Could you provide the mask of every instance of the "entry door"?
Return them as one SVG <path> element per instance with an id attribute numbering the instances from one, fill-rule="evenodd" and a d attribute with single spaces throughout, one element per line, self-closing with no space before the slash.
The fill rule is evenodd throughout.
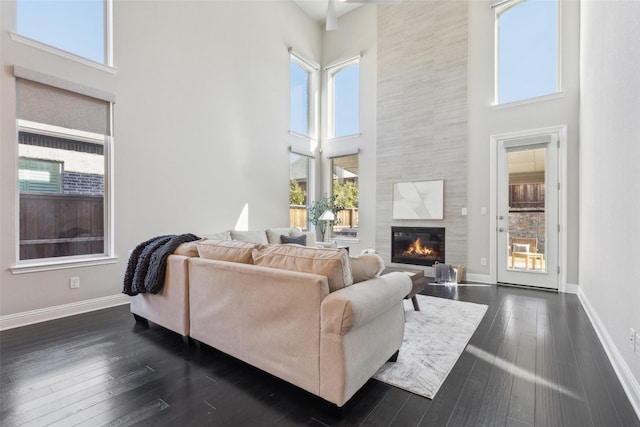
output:
<path id="1" fill-rule="evenodd" d="M 553 133 L 497 141 L 497 210 L 497 281 L 503 283 L 557 289 L 559 276 L 558 263 L 559 208 L 558 193 L 558 135 Z"/>

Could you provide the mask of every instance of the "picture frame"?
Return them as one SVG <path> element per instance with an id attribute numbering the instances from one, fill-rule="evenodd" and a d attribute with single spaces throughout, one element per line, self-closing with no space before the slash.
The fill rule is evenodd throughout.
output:
<path id="1" fill-rule="evenodd" d="M 431 180 L 429 181 L 405 182 L 394 183 L 393 188 L 392 215 L 393 219 L 420 220 L 444 220 L 443 211 L 444 180 Z"/>

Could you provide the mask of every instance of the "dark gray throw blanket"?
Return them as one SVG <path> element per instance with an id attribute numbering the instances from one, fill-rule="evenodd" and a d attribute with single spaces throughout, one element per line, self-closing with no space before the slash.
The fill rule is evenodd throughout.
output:
<path id="1" fill-rule="evenodd" d="M 137 245 L 130 255 L 124 278 L 124 285 L 122 293 L 132 296 L 142 293 L 157 293 L 163 288 L 166 271 L 166 259 L 183 243 L 199 240 L 198 235 L 190 234 L 172 235 L 167 235 L 155 237 Z"/>
<path id="2" fill-rule="evenodd" d="M 453 282 L 456 276 L 456 272 L 455 272 L 453 267 L 449 264 L 440 263 L 436 263 L 435 268 L 435 283 L 449 283 Z"/>

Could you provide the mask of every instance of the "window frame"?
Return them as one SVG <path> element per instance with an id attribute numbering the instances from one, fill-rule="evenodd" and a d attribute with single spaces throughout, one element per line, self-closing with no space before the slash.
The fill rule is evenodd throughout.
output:
<path id="1" fill-rule="evenodd" d="M 103 145 L 104 166 L 104 192 L 103 196 L 104 210 L 104 247 L 102 253 L 77 255 L 50 258 L 20 259 L 20 215 L 16 214 L 15 229 L 15 262 L 11 269 L 12 274 L 18 274 L 62 269 L 115 263 L 118 259 L 115 255 L 114 232 L 113 169 L 113 102 L 109 102 L 109 119 L 110 135 L 103 135 L 34 122 L 22 119 L 16 119 L 15 141 L 18 141 L 18 132 L 27 132 L 94 143 L 99 143 Z M 18 174 L 16 171 L 15 192 L 16 213 L 19 213 L 20 193 Z M 16 167 L 19 161 L 19 155 L 16 151 Z"/>
<path id="2" fill-rule="evenodd" d="M 104 11 L 104 55 L 105 57 L 103 62 L 98 62 L 78 54 L 66 50 L 39 40 L 20 34 L 16 28 L 10 32 L 10 38 L 14 41 L 36 49 L 50 53 L 60 57 L 111 73 L 115 75 L 115 69 L 113 65 L 113 0 L 102 0 Z M 17 24 L 17 15 L 15 21 Z"/>
<path id="3" fill-rule="evenodd" d="M 499 71 L 500 60 L 499 56 L 500 28 L 500 18 L 502 14 L 513 8 L 523 4 L 526 0 L 491 0 L 491 7 L 494 11 L 494 100 L 492 106 L 494 110 L 512 106 L 516 106 L 539 102 L 563 97 L 562 80 L 562 68 L 561 64 L 562 58 L 562 0 L 555 0 L 557 8 L 556 61 L 556 88 L 554 92 L 510 101 L 502 102 L 499 101 L 500 74 Z"/>
<path id="4" fill-rule="evenodd" d="M 360 103 L 361 105 L 360 86 L 361 85 L 360 66 L 361 55 L 359 53 L 351 57 L 334 62 L 324 68 L 327 78 L 327 129 L 328 141 L 335 141 L 353 138 L 361 136 L 361 122 L 360 118 L 361 112 Z M 336 137 L 335 132 L 335 76 L 341 71 L 353 65 L 358 65 L 358 117 L 357 132 L 350 134 Z"/>

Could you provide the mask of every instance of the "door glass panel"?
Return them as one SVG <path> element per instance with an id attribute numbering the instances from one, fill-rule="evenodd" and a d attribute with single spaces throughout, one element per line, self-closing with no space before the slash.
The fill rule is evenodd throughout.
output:
<path id="1" fill-rule="evenodd" d="M 546 164 L 546 148 L 537 148 L 507 152 L 509 178 L 508 187 L 509 202 L 508 217 L 508 246 L 507 269 L 516 271 L 546 272 L 545 252 L 546 232 L 546 201 L 545 196 Z"/>

